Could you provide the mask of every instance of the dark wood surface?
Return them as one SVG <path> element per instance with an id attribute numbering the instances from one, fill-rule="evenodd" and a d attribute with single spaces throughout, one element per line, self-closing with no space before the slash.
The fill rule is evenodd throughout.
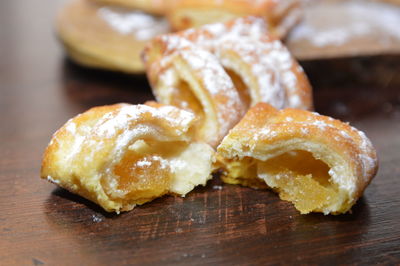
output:
<path id="1" fill-rule="evenodd" d="M 380 171 L 350 215 L 326 216 L 319 214 L 301 215 L 288 203 L 280 200 L 275 193 L 222 184 L 217 178 L 204 187 L 196 189 L 185 198 L 163 197 L 122 215 L 107 214 L 91 203 L 39 179 L 41 155 L 53 132 L 71 117 L 93 106 L 121 102 L 140 103 L 153 97 L 144 76 L 133 77 L 81 68 L 64 59 L 63 53 L 53 33 L 52 20 L 60 1 L 0 1 L 0 265 L 110 265 L 115 264 L 172 265 L 337 264 L 400 264 L 400 56 L 391 56 L 307 62 L 303 64 L 315 88 L 316 111 L 349 121 L 366 132 L 376 146 L 380 159 Z"/>

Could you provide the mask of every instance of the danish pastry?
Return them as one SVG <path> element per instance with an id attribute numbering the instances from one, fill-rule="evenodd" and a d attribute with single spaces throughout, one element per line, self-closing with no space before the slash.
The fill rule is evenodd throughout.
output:
<path id="1" fill-rule="evenodd" d="M 168 33 L 170 30 L 169 24 L 165 18 L 153 16 L 138 10 L 130 10 L 114 7 L 97 5 L 87 0 L 74 0 L 67 3 L 61 11 L 57 19 L 57 29 L 58 35 L 70 57 L 76 62 L 86 66 L 130 73 L 144 73 L 144 67 L 140 57 L 141 52 L 149 40 L 159 34 Z"/>
<path id="2" fill-rule="evenodd" d="M 140 10 L 147 13 L 161 15 L 165 15 L 167 10 L 170 8 L 170 4 L 171 0 L 90 0 L 99 4 L 106 5 L 122 7 L 130 9 L 133 9 Z"/>
<path id="3" fill-rule="evenodd" d="M 193 0 L 176 0 L 174 8 L 170 10 L 168 17 L 174 30 L 182 30 L 216 22 L 225 22 L 236 18 L 250 15 L 263 17 L 267 24 L 270 32 L 275 34 L 281 38 L 285 36 L 292 27 L 298 23 L 301 17 L 301 6 L 299 0 L 288 0 L 284 1 L 268 0 L 253 1 L 249 0 L 205 0 L 201 1 Z"/>
<path id="4" fill-rule="evenodd" d="M 40 176 L 72 192 L 80 195 L 100 205 L 107 211 L 127 211 L 139 205 L 166 194 L 174 194 L 184 196 L 198 185 L 204 185 L 211 178 L 212 166 L 214 159 L 214 151 L 210 146 L 204 143 L 192 141 L 195 118 L 192 113 L 170 106 L 164 106 L 153 102 L 146 105 L 139 105 L 119 104 L 93 108 L 69 121 L 54 134 L 52 139 L 44 154 Z"/>
<path id="5" fill-rule="evenodd" d="M 158 101 L 193 111 L 200 117 L 199 126 L 199 137 L 215 146 L 239 120 L 247 109 L 258 102 L 267 102 L 278 108 L 290 107 L 304 109 L 312 109 L 312 90 L 307 78 L 302 69 L 279 40 L 268 34 L 268 30 L 263 19 L 254 17 L 247 17 L 224 23 L 207 25 L 195 30 L 193 29 L 173 34 L 157 36 L 145 49 L 143 57 L 153 92 Z"/>
<path id="6" fill-rule="evenodd" d="M 371 143 L 364 133 L 338 120 L 307 111 L 295 109 L 285 109 L 280 111 L 265 103 L 259 103 L 248 111 L 244 118 L 230 132 L 224 139 L 218 148 L 218 156 L 224 170 L 223 179 L 227 183 L 251 186 L 259 188 L 266 186 L 278 192 L 282 200 L 290 201 L 303 214 L 314 212 L 322 212 L 326 214 L 338 214 L 347 212 L 355 203 L 377 172 L 378 165 L 376 152 Z"/>

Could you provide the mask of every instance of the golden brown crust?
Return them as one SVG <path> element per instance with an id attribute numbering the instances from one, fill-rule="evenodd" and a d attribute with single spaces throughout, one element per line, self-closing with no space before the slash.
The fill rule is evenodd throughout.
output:
<path id="1" fill-rule="evenodd" d="M 182 30 L 194 27 L 196 28 L 206 24 L 218 22 L 225 22 L 232 19 L 245 16 L 259 16 L 264 18 L 268 25 L 270 32 L 276 33 L 278 37 L 283 38 L 294 25 L 299 21 L 301 13 L 300 10 L 300 1 L 296 0 L 285 1 L 265 0 L 260 1 L 242 0 L 224 0 L 220 1 L 210 0 L 201 1 L 191 0 L 176 0 L 174 8 L 170 10 L 168 17 L 172 25 L 175 30 Z"/>
<path id="2" fill-rule="evenodd" d="M 41 177 L 100 205 L 107 211 L 128 211 L 138 204 L 142 204 L 165 194 L 173 194 L 184 195 L 190 191 L 197 185 L 204 184 L 210 177 L 213 154 L 212 148 L 203 143 L 192 143 L 192 134 L 191 129 L 195 120 L 191 113 L 173 107 L 152 103 L 148 105 L 139 105 L 119 104 L 93 108 L 69 121 L 55 133 L 43 156 Z M 189 162 L 194 158 L 200 169 L 195 174 L 188 173 L 185 169 L 191 167 Z"/>
<path id="3" fill-rule="evenodd" d="M 246 109 L 260 101 L 268 102 L 278 108 L 289 107 L 305 109 L 312 109 L 312 90 L 307 78 L 302 69 L 279 40 L 269 34 L 263 19 L 254 17 L 246 17 L 227 22 L 208 25 L 195 30 L 193 29 L 173 34 L 158 36 L 146 47 L 143 56 L 149 80 L 156 98 L 161 102 L 174 105 L 194 111 L 201 109 L 209 126 L 201 126 L 209 135 L 204 134 L 199 137 L 215 146 L 238 121 Z"/>
<path id="4" fill-rule="evenodd" d="M 169 32 L 169 25 L 165 19 L 153 16 L 137 11 L 128 11 L 120 8 L 100 6 L 87 0 L 72 0 L 65 5 L 57 17 L 56 30 L 68 53 L 73 60 L 83 65 L 87 66 L 131 73 L 144 73 L 144 67 L 140 57 L 140 53 L 151 38 L 158 34 Z M 140 28 L 136 24 L 140 21 Z"/>
<path id="5" fill-rule="evenodd" d="M 338 120 L 303 110 L 291 109 L 278 110 L 267 104 L 259 103 L 248 111 L 245 117 L 229 133 L 218 148 L 218 156 L 228 160 L 249 157 L 264 162 L 291 151 L 302 150 L 310 153 L 317 159 L 322 161 L 330 168 L 329 172 L 331 182 L 337 185 L 344 198 L 339 206 L 329 207 L 321 211 L 328 213 L 342 213 L 348 211 L 361 195 L 376 173 L 378 165 L 376 151 L 364 133 Z"/>

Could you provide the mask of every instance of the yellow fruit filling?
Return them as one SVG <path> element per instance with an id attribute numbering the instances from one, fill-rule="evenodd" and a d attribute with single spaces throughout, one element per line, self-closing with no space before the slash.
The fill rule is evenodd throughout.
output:
<path id="1" fill-rule="evenodd" d="M 211 147 L 204 143 L 168 142 L 164 142 L 140 139 L 129 146 L 119 160 L 110 167 L 110 172 L 102 178 L 101 184 L 107 195 L 114 200 L 127 205 L 138 204 L 142 204 L 165 194 L 171 194 L 184 195 L 190 192 L 196 185 L 205 185 L 210 176 L 212 169 L 212 164 L 214 151 Z"/>
<path id="2" fill-rule="evenodd" d="M 266 161 L 262 161 L 247 157 L 240 160 L 232 161 L 227 164 L 226 169 L 228 174 L 222 178 L 228 183 L 239 184 L 249 186 L 249 184 L 256 184 L 261 181 L 269 187 L 277 191 L 282 199 L 292 202 L 299 211 L 304 214 L 314 211 L 323 212 L 326 207 L 332 205 L 337 201 L 339 194 L 337 185 L 333 183 L 329 174 L 330 167 L 322 161 L 317 159 L 309 152 L 301 150 L 290 151 Z M 255 185 L 255 187 L 261 188 L 262 186 Z"/>
<path id="3" fill-rule="evenodd" d="M 196 96 L 192 91 L 188 83 L 182 80 L 181 80 L 177 87 L 178 88 L 180 89 L 176 90 L 173 90 L 173 92 L 171 96 L 171 100 L 170 104 L 180 108 L 186 110 L 190 111 L 195 114 L 198 119 L 197 123 L 200 124 L 203 120 L 205 116 L 204 112 L 203 107 L 200 102 Z"/>
<path id="4" fill-rule="evenodd" d="M 158 143 L 145 142 L 144 140 L 138 140 L 126 150 L 121 159 L 111 167 L 111 174 L 102 179 L 102 184 L 105 191 L 111 198 L 129 203 L 141 204 L 163 195 L 167 193 L 171 183 L 172 175 L 170 168 L 163 157 L 165 156 L 164 149 L 157 147 L 161 145 Z"/>
<path id="5" fill-rule="evenodd" d="M 114 168 L 114 174 L 118 180 L 118 184 L 117 189 L 124 191 L 129 195 L 130 200 L 150 200 L 167 193 L 170 184 L 171 176 L 169 167 L 165 166 L 162 158 L 156 155 L 148 155 L 140 158 L 134 151 L 128 151 L 120 162 Z"/>

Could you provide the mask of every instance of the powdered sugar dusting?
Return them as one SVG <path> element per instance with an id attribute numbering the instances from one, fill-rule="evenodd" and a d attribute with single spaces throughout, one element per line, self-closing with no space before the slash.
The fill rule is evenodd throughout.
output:
<path id="1" fill-rule="evenodd" d="M 234 85 L 232 81 L 221 66 L 219 65 L 217 60 L 214 55 L 204 50 L 197 51 L 187 50 L 183 50 L 180 54 L 197 73 L 198 75 L 202 77 L 202 82 L 212 98 L 222 95 L 227 96 L 225 104 L 226 112 L 224 113 L 218 112 L 217 114 L 221 132 L 227 132 L 232 125 L 228 122 L 237 120 L 237 109 L 235 105 L 238 104 L 232 99 L 238 99 L 237 91 L 234 89 Z"/>
<path id="2" fill-rule="evenodd" d="M 174 54 L 185 49 L 190 49 L 194 51 L 196 55 L 191 60 L 193 64 L 200 63 L 199 56 L 206 57 L 210 57 L 212 53 L 220 60 L 214 64 L 221 64 L 225 67 L 231 69 L 240 74 L 241 72 L 237 63 L 232 61 L 230 57 L 226 55 L 227 51 L 235 51 L 238 55 L 241 61 L 250 66 L 251 76 L 242 75 L 242 78 L 250 90 L 250 94 L 252 99 L 252 105 L 260 101 L 267 102 L 277 108 L 289 107 L 306 109 L 300 94 L 302 90 L 299 86 L 299 81 L 293 70 L 304 76 L 302 69 L 293 59 L 286 47 L 278 40 L 274 39 L 268 35 L 268 30 L 263 19 L 252 17 L 246 18 L 239 18 L 230 24 L 220 23 L 206 25 L 197 30 L 192 29 L 176 34 L 160 36 L 160 40 L 167 45 L 166 46 L 161 64 L 166 67 Z M 224 72 L 214 71 L 212 76 L 208 76 L 207 82 L 215 82 L 217 80 L 222 79 L 221 83 L 225 83 L 226 75 Z M 252 85 L 251 79 L 256 80 L 257 88 Z"/>
<path id="3" fill-rule="evenodd" d="M 163 106 L 155 108 L 147 105 L 134 105 L 122 104 L 112 111 L 105 114 L 100 118 L 94 126 L 88 126 L 82 125 L 77 127 L 75 123 L 70 121 L 66 124 L 65 129 L 70 133 L 74 133 L 72 141 L 69 145 L 69 150 L 67 160 L 72 160 L 76 155 L 82 151 L 85 144 L 91 147 L 89 153 L 84 159 L 90 161 L 103 146 L 105 142 L 111 141 L 114 152 L 114 160 L 120 157 L 125 149 L 131 142 L 144 137 L 151 137 L 161 141 L 188 141 L 186 133 L 194 122 L 195 118 L 192 113 L 170 106 Z M 143 166 L 147 163 L 143 160 L 142 164 Z"/>
<path id="4" fill-rule="evenodd" d="M 365 134 L 365 133 L 340 121 L 320 115 L 314 112 L 308 112 L 304 118 L 297 119 L 285 111 L 280 111 L 278 115 L 272 120 L 277 122 L 267 123 L 260 127 L 250 127 L 249 130 L 253 131 L 251 139 L 244 141 L 240 141 L 240 145 L 235 145 L 236 152 L 240 154 L 254 154 L 256 148 L 259 143 L 265 143 L 261 140 L 268 140 L 274 142 L 275 138 L 280 136 L 284 132 L 296 138 L 308 138 L 310 134 L 311 130 L 318 130 L 321 134 L 331 138 L 333 142 L 346 143 L 352 145 L 354 150 L 350 152 L 356 156 L 354 164 L 357 164 L 361 166 L 362 173 L 360 173 L 360 178 L 363 178 L 365 182 L 368 182 L 373 174 L 377 165 L 377 160 L 376 153 L 370 141 Z M 358 176 L 349 177 L 349 168 L 354 166 L 340 165 L 331 165 L 329 173 L 333 181 L 341 188 L 350 193 L 355 192 L 357 180 Z M 297 136 L 298 129 L 302 135 Z M 305 145 L 313 145 L 311 141 Z M 344 177 L 343 173 L 348 173 Z M 318 143 L 315 145 L 322 145 Z"/>
<path id="5" fill-rule="evenodd" d="M 310 22 L 301 24 L 294 29 L 290 37 L 293 40 L 307 40 L 316 46 L 322 47 L 327 46 L 338 46 L 343 45 L 355 39 L 365 36 L 371 35 L 371 33 L 380 32 L 386 36 L 386 40 L 382 39 L 380 44 L 384 45 L 388 38 L 393 38 L 400 39 L 400 9 L 392 5 L 388 5 L 380 3 L 376 3 L 365 1 L 360 2 L 348 1 L 344 1 L 339 3 L 324 3 L 320 5 L 313 3 L 314 6 L 307 11 L 305 20 Z M 323 23 L 315 23 L 318 21 L 323 21 Z M 340 20 L 336 19 L 340 16 Z"/>
<path id="6" fill-rule="evenodd" d="M 76 132 L 76 124 L 70 120 L 70 121 L 67 122 L 66 129 L 70 134 L 74 135 Z"/>
<path id="7" fill-rule="evenodd" d="M 187 130 L 194 119 L 194 115 L 189 112 L 183 111 L 171 106 L 163 106 L 158 108 L 154 108 L 146 105 L 124 105 L 115 112 L 106 113 L 98 123 L 97 130 L 97 134 L 110 139 L 123 130 L 127 130 L 134 125 L 136 126 L 135 130 L 138 135 L 146 134 L 150 130 L 151 126 L 144 124 L 143 125 L 139 124 L 140 121 L 147 122 L 143 120 L 150 119 L 145 114 L 154 119 L 160 119 L 168 122 L 170 127 Z"/>
<path id="8" fill-rule="evenodd" d="M 59 185 L 60 183 L 60 181 L 56 179 L 55 180 L 52 176 L 48 175 L 47 178 L 48 181 L 55 184 Z"/>
<path id="9" fill-rule="evenodd" d="M 297 76 L 304 76 L 302 69 L 294 60 L 284 45 L 279 41 L 270 36 L 264 20 L 256 17 L 238 18 L 231 23 L 218 23 L 204 26 L 199 29 L 191 29 L 179 33 L 160 36 L 154 41 L 162 46 L 162 56 L 148 67 L 160 70 L 152 83 L 158 85 L 163 84 L 162 89 L 155 88 L 155 93 L 162 102 L 169 103 L 169 95 L 176 88 L 177 78 L 179 81 L 179 70 L 174 68 L 173 61 L 178 56 L 184 59 L 196 73 L 209 94 L 213 97 L 224 97 L 224 111 L 227 110 L 228 114 L 217 113 L 222 135 L 226 134 L 229 129 L 236 123 L 242 112 L 240 110 L 244 108 L 232 80 L 224 68 L 230 69 L 239 74 L 249 89 L 252 100 L 252 105 L 260 101 L 269 103 L 277 108 L 291 107 L 306 109 L 310 107 L 303 100 L 304 89 L 300 84 Z M 235 52 L 242 63 L 248 66 L 251 75 L 240 70 L 241 66 L 227 55 L 231 51 Z"/>
<path id="10" fill-rule="evenodd" d="M 113 7 L 103 7 L 99 9 L 98 14 L 108 25 L 120 33 L 126 35 L 133 34 L 137 40 L 149 40 L 153 38 L 158 35 L 163 34 L 170 32 L 170 26 L 168 22 L 165 18 L 158 18 L 140 11 L 128 11 L 124 9 Z"/>

